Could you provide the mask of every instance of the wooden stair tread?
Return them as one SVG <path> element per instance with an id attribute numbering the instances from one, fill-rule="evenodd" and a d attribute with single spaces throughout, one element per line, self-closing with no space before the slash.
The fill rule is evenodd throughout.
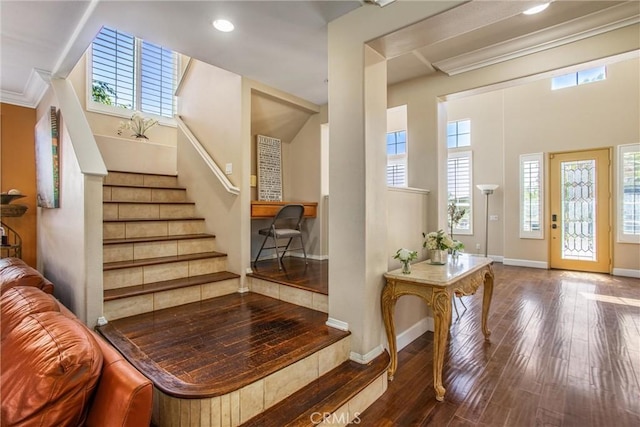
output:
<path id="1" fill-rule="evenodd" d="M 163 393 L 178 398 L 206 398 L 227 394 L 257 381 L 347 337 L 351 333 L 331 328 L 326 325 L 327 314 L 257 294 L 251 293 L 242 294 L 236 293 L 211 299 L 115 320 L 96 329 Z"/>
<path id="2" fill-rule="evenodd" d="M 186 191 L 185 187 L 172 186 L 160 185 L 147 185 L 125 184 L 115 184 L 105 183 L 102 187 L 111 187 L 134 188 L 144 189 L 167 190 L 177 190 Z"/>
<path id="3" fill-rule="evenodd" d="M 309 426 L 314 416 L 319 419 L 318 414 L 329 414 L 336 411 L 381 375 L 388 367 L 390 360 L 389 355 L 386 351 L 369 363 L 365 365 L 349 360 L 300 389 L 290 396 L 256 416 L 241 425 L 243 427 L 256 427 Z"/>
<path id="4" fill-rule="evenodd" d="M 187 201 L 138 201 L 106 200 L 102 203 L 109 204 L 131 204 L 150 205 L 154 204 L 165 205 L 177 204 L 182 205 L 195 205 L 195 202 Z"/>
<path id="5" fill-rule="evenodd" d="M 190 254 L 143 259 L 128 261 L 121 261 L 106 263 L 103 264 L 103 270 L 106 271 L 134 267 L 163 264 L 177 262 L 214 258 L 225 257 L 225 253 L 215 252 L 205 252 Z"/>
<path id="6" fill-rule="evenodd" d="M 223 271 L 214 273 L 164 281 L 141 285 L 128 287 L 109 290 L 104 290 L 104 301 L 108 301 L 148 294 L 156 292 L 164 291 L 183 288 L 198 285 L 226 280 L 239 278 L 240 276 L 234 273 Z"/>
<path id="7" fill-rule="evenodd" d="M 104 219 L 103 222 L 106 223 L 114 223 L 133 222 L 166 221 L 182 221 L 193 220 L 204 221 L 205 219 L 201 217 L 182 217 L 178 218 L 141 218 L 119 219 Z"/>
<path id="8" fill-rule="evenodd" d="M 135 243 L 156 242 L 176 240 L 205 239 L 203 238 L 215 238 L 216 236 L 212 234 L 203 233 L 203 234 L 174 235 L 164 236 L 141 237 L 137 238 L 109 239 L 103 239 L 103 245 L 105 245 Z"/>

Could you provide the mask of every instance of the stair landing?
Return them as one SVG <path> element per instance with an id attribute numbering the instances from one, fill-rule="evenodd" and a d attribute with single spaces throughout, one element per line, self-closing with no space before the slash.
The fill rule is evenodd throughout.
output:
<path id="1" fill-rule="evenodd" d="M 125 356 L 131 363 L 154 383 L 155 393 L 154 423 L 159 426 L 185 424 L 181 422 L 174 424 L 174 417 L 186 412 L 200 419 L 205 408 L 209 417 L 229 417 L 230 425 L 237 425 L 250 419 L 346 361 L 350 350 L 349 333 L 325 326 L 326 314 L 257 294 L 234 294 L 112 321 L 97 330 Z"/>

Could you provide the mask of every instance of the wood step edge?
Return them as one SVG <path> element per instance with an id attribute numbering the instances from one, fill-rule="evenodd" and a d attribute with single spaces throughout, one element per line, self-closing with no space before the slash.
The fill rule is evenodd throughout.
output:
<path id="1" fill-rule="evenodd" d="M 343 406 L 373 382 L 388 369 L 390 358 L 388 353 L 385 351 L 368 364 L 364 365 L 350 360 L 344 362 L 340 365 L 297 391 L 288 397 L 242 424 L 241 427 L 259 427 L 302 426 L 308 426 L 319 422 L 322 414 L 328 415 L 333 413 Z"/>
<path id="2" fill-rule="evenodd" d="M 210 238 L 216 238 L 216 235 L 212 234 L 203 233 L 199 234 L 175 235 L 161 236 L 141 237 L 135 238 L 113 239 L 103 239 L 103 245 L 126 244 L 134 243 L 157 242 L 177 240 L 190 240 Z"/>
<path id="3" fill-rule="evenodd" d="M 311 292 L 316 294 L 328 296 L 328 293 L 320 291 L 311 287 L 306 286 L 302 284 L 295 283 L 289 282 L 257 273 L 249 273 L 245 276 L 249 277 L 267 282 L 269 282 L 284 286 L 286 286 Z"/>
<path id="4" fill-rule="evenodd" d="M 146 189 L 167 190 L 173 190 L 188 191 L 185 187 L 174 186 L 156 185 L 145 185 L 123 184 L 117 184 L 103 183 L 103 187 L 109 187 L 132 188 Z"/>
<path id="5" fill-rule="evenodd" d="M 160 219 L 156 218 L 141 218 L 119 219 L 103 219 L 103 223 L 115 223 L 134 222 L 167 221 L 203 221 L 206 219 L 202 217 L 182 217 L 178 218 L 164 218 Z"/>
<path id="6" fill-rule="evenodd" d="M 154 204 L 165 205 L 178 204 L 183 205 L 181 204 L 188 205 L 195 205 L 195 202 L 189 201 L 144 201 L 110 200 L 104 200 L 103 203 L 106 204 L 132 204 L 149 205 Z"/>
<path id="7" fill-rule="evenodd" d="M 151 283 L 147 284 L 103 291 L 104 301 L 109 301 L 148 294 L 152 293 L 189 287 L 199 285 L 227 280 L 241 278 L 238 274 L 225 271 L 185 278 Z"/>
<path id="8" fill-rule="evenodd" d="M 118 171 L 120 170 L 109 170 L 106 172 L 111 173 L 116 173 L 134 175 L 138 175 L 157 176 L 166 177 L 177 178 L 178 174 L 163 174 L 159 173 L 143 172 L 120 171 Z"/>
<path id="9" fill-rule="evenodd" d="M 140 267 L 152 265 L 167 264 L 186 261 L 199 260 L 214 258 L 226 257 L 227 254 L 213 251 L 215 252 L 203 252 L 192 254 L 179 255 L 144 259 L 129 261 L 121 261 L 106 263 L 103 264 L 103 271 L 108 271 L 136 267 Z"/>

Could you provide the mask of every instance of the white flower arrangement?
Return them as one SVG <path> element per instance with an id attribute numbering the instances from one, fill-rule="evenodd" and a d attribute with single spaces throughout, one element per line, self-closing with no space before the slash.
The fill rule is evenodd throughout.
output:
<path id="1" fill-rule="evenodd" d="M 121 136 L 124 130 L 128 130 L 132 131 L 131 136 L 137 138 L 148 139 L 149 138 L 145 135 L 146 131 L 158 123 L 158 120 L 147 118 L 142 117 L 139 113 L 134 113 L 131 118 L 127 122 L 121 121 L 117 132 L 118 135 Z"/>
<path id="2" fill-rule="evenodd" d="M 441 229 L 436 232 L 431 232 L 427 234 L 423 233 L 423 238 L 425 238 L 423 244 L 423 248 L 431 250 L 440 250 L 457 249 L 460 242 L 457 243 L 448 235 Z"/>
<path id="3" fill-rule="evenodd" d="M 417 251 L 413 251 L 403 248 L 400 249 L 399 248 L 393 258 L 399 260 L 404 263 L 417 259 L 418 256 Z"/>

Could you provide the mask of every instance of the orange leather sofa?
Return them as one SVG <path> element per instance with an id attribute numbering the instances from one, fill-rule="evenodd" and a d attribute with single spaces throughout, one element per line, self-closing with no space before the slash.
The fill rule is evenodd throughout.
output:
<path id="1" fill-rule="evenodd" d="M 53 284 L 18 258 L 0 259 L 1 357 L 0 376 L 1 414 L 0 426 L 68 426 L 141 427 L 150 425 L 153 389 L 150 381 L 141 374 L 104 340 L 88 328 L 53 296 Z"/>

